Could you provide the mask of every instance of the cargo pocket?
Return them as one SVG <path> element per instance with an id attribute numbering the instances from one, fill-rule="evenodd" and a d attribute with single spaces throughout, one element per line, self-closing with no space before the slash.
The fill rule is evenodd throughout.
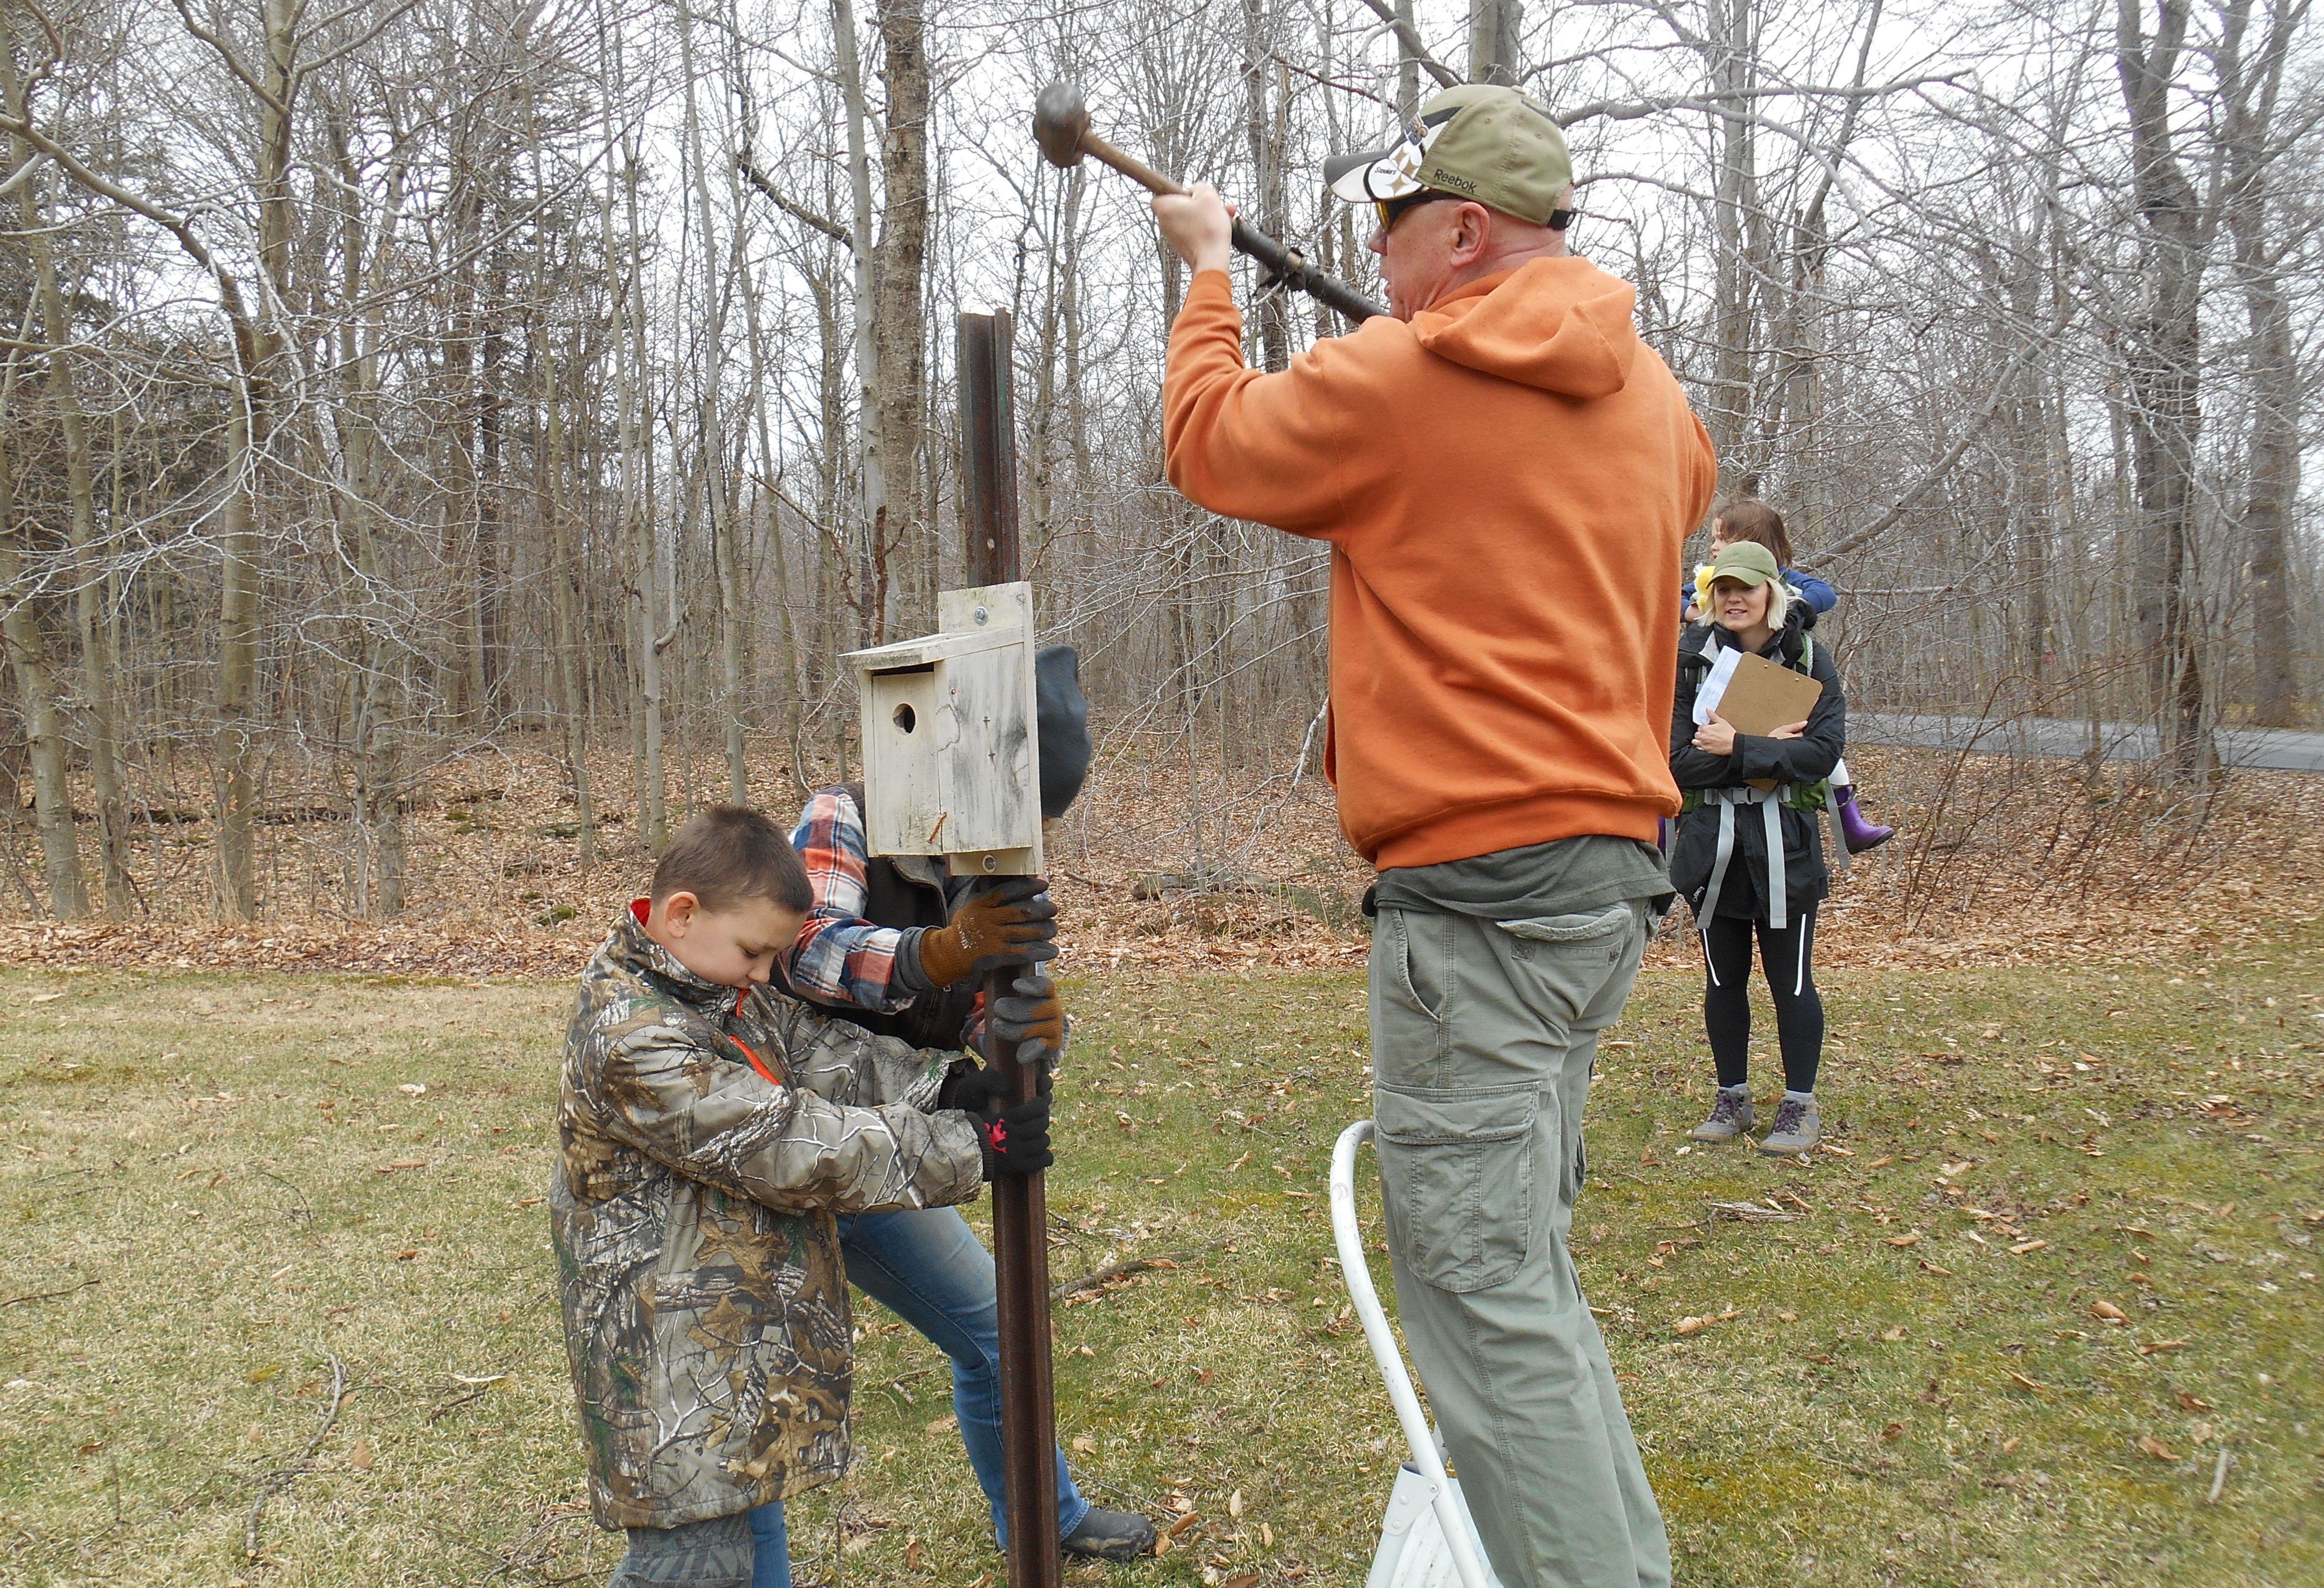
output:
<path id="1" fill-rule="evenodd" d="M 1538 1086 L 1531 1082 L 1490 1087 L 1379 1089 L 1375 1094 L 1376 1131 L 1385 1197 L 1399 1211 L 1409 1267 L 1434 1288 L 1454 1292 L 1475 1291 L 1505 1283 L 1514 1276 L 1533 1245 L 1536 1199 L 1534 1133 L 1539 1103 Z"/>

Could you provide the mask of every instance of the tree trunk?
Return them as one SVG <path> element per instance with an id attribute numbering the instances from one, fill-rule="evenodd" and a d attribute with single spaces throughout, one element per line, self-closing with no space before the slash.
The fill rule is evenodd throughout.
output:
<path id="1" fill-rule="evenodd" d="M 560 712 L 565 720 L 568 776 L 576 805 L 579 863 L 585 871 L 595 863 L 595 821 L 588 764 L 589 743 L 585 700 L 585 643 L 577 586 L 582 566 L 577 529 L 569 501 L 570 471 L 562 411 L 565 395 L 555 350 L 544 346 L 547 458 L 549 568 Z"/>
<path id="2" fill-rule="evenodd" d="M 772 579 L 782 666 L 779 688 L 783 700 L 774 725 L 779 734 L 788 731 L 805 703 L 788 553 L 779 507 L 771 486 L 781 471 L 768 419 L 769 375 L 767 347 L 761 318 L 757 274 L 750 266 L 745 243 L 749 235 L 739 162 L 728 162 L 727 170 L 729 198 L 736 224 L 736 273 L 744 311 L 750 364 L 750 417 L 759 460 L 760 485 L 752 495 L 755 506 L 762 508 Z M 729 59 L 729 72 L 740 82 L 746 72 L 736 44 Z M 730 7 L 729 38 L 738 40 L 742 34 Z"/>
<path id="3" fill-rule="evenodd" d="M 5 615 L 0 617 L 0 635 L 17 688 L 33 778 L 36 829 L 42 853 L 49 906 L 58 919 L 77 919 L 88 911 L 78 855 L 70 793 L 69 756 L 33 592 L 26 586 L 14 503 L 14 472 L 7 436 L 0 429 L 0 600 L 5 603 Z M 12 365 L 0 390 L 14 383 Z"/>
<path id="4" fill-rule="evenodd" d="M 2306 721 L 2290 587 L 2289 522 L 2301 479 L 2300 411 L 2301 371 L 2293 350 L 2290 309 L 2271 268 L 2264 282 L 2246 282 L 2246 309 L 2252 328 L 2254 405 L 2246 494 L 2243 521 L 2252 609 L 2255 723 L 2261 726 L 2295 727 Z"/>
<path id="5" fill-rule="evenodd" d="M 342 393 L 338 429 L 342 475 L 336 505 L 352 542 L 354 568 L 344 599 L 354 620 L 346 652 L 353 660 L 350 745 L 354 837 L 349 894 L 351 912 L 364 920 L 401 913 L 406 872 L 402 817 L 401 757 L 407 705 L 403 647 L 396 642 L 397 616 L 380 522 L 381 479 L 378 425 L 380 312 L 395 254 L 393 233 L 403 185 L 400 172 L 391 179 L 374 246 L 359 207 L 349 199 L 341 224 L 338 373 Z M 359 193 L 360 172 L 344 126 L 335 120 L 331 131 L 333 152 L 346 195 Z"/>
<path id="6" fill-rule="evenodd" d="M 1273 20 L 1264 0 L 1242 0 L 1242 38 L 1247 141 L 1253 171 L 1255 222 L 1262 232 L 1279 238 L 1286 235 L 1283 209 L 1282 152 L 1270 101 L 1270 86 L 1275 77 Z M 1278 291 L 1263 294 L 1253 306 L 1259 368 L 1277 373 L 1289 365 L 1289 293 Z"/>
<path id="7" fill-rule="evenodd" d="M 1060 206 L 1049 209 L 1053 227 L 1044 260 L 1030 406 L 1024 417 L 1023 519 L 1027 564 L 1037 568 L 1045 564 L 1056 533 L 1052 516 L 1056 493 L 1059 394 L 1057 369 L 1062 313 L 1062 238 L 1054 227 Z M 1038 185 L 1028 199 L 1027 229 L 1033 229 L 1042 218 L 1043 194 Z M 1059 180 L 1060 189 L 1069 186 L 1071 177 Z"/>
<path id="8" fill-rule="evenodd" d="M 2305 718 L 2290 593 L 2289 523 L 2300 486 L 2301 373 L 2294 345 L 2291 307 L 2283 284 L 2284 249 L 2269 236 L 2272 152 L 2269 134 L 2292 34 L 2304 17 L 2306 5 L 2273 9 L 2268 32 L 2250 71 L 2241 57 L 2251 0 L 2229 0 L 2220 55 L 2228 167 L 2227 216 L 2250 334 L 2246 369 L 2251 392 L 2246 498 L 2241 521 L 2252 626 L 2253 721 L 2260 726 L 2292 727 Z"/>
<path id="9" fill-rule="evenodd" d="M 689 164 L 700 231 L 702 312 L 706 318 L 708 355 L 702 362 L 698 440 L 702 469 L 701 486 L 711 540 L 717 594 L 722 688 L 721 715 L 731 803 L 748 804 L 747 764 L 743 728 L 743 626 L 747 620 L 741 592 L 743 585 L 733 508 L 727 488 L 720 389 L 726 345 L 721 256 L 696 94 L 696 70 L 691 0 L 678 0 L 677 10 L 684 92 L 684 154 Z"/>
<path id="10" fill-rule="evenodd" d="M 272 314 L 263 309 L 250 328 L 243 376 L 229 419 L 226 462 L 230 479 L 218 517 L 221 567 L 215 738 L 216 850 L 220 912 L 228 920 L 248 919 L 257 909 L 255 863 L 259 536 L 254 497 L 259 463 L 268 439 L 274 363 L 283 355 Z M 293 300 L 291 103 L 300 8 L 290 0 L 263 0 L 264 92 L 255 97 L 258 134 L 254 155 L 262 300 L 286 306 Z"/>
<path id="11" fill-rule="evenodd" d="M 753 499 L 767 504 L 764 512 L 782 664 L 780 686 L 786 698 L 778 729 L 783 731 L 804 707 L 807 691 L 801 674 L 801 653 L 794 609 L 798 593 L 792 589 L 789 555 L 777 500 L 769 489 L 761 488 Z M 752 415 L 761 473 L 767 482 L 775 480 L 780 468 L 767 417 L 769 374 L 754 275 L 745 269 L 742 278 L 751 361 Z"/>
<path id="12" fill-rule="evenodd" d="M 1084 376 L 1084 338 L 1083 322 L 1081 284 L 1082 216 L 1088 166 L 1084 162 L 1067 174 L 1063 230 L 1064 252 L 1062 265 L 1062 318 L 1065 422 L 1074 472 L 1073 485 L 1075 503 L 1086 504 L 1091 488 L 1093 467 Z"/>
<path id="13" fill-rule="evenodd" d="M 254 845 L 257 803 L 254 760 L 257 631 L 258 542 L 252 480 L 257 461 L 251 421 L 237 404 L 228 420 L 227 467 L 233 475 L 220 513 L 221 596 L 217 646 L 217 725 L 215 738 L 217 879 L 221 913 L 228 920 L 248 919 L 257 909 Z"/>
<path id="14" fill-rule="evenodd" d="M 1714 211 L 1714 285 L 1715 345 L 1712 380 L 1705 420 L 1718 455 L 1721 494 L 1750 489 L 1757 469 L 1747 458 L 1745 444 L 1751 413 L 1752 340 L 1754 285 L 1746 235 L 1751 211 L 1757 208 L 1755 153 L 1751 115 L 1747 102 L 1729 98 L 1716 117 L 1719 131 Z M 1714 33 L 1707 42 L 1711 78 L 1720 94 L 1739 95 L 1755 82 L 1753 0 L 1720 0 L 1713 8 Z"/>
<path id="15" fill-rule="evenodd" d="M 620 348 L 621 440 L 623 457 L 622 553 L 625 561 L 628 630 L 637 679 L 639 808 L 637 836 L 650 854 L 659 857 L 668 844 L 667 784 L 663 766 L 664 724 L 661 652 L 666 643 L 658 632 L 660 586 L 653 523 L 650 472 L 652 433 L 644 308 L 637 291 L 644 278 L 639 185 L 641 178 L 637 148 L 625 151 L 624 179 L 627 233 L 626 256 L 607 262 L 613 277 L 614 337 Z"/>
<path id="16" fill-rule="evenodd" d="M 875 333 L 878 290 L 873 248 L 873 202 L 868 149 L 868 114 L 853 0 L 832 0 L 836 65 L 844 107 L 847 166 L 853 216 L 853 355 L 859 396 L 857 419 L 861 478 L 862 540 L 858 549 L 856 579 L 860 637 L 867 645 L 885 639 L 885 613 L 876 574 L 889 513 L 889 454 L 883 435 L 884 406 L 880 341 Z M 837 432 L 826 432 L 829 442 L 835 443 Z"/>
<path id="17" fill-rule="evenodd" d="M 1396 0 L 1394 13 L 1397 26 L 1392 31 L 1397 45 L 1398 59 L 1396 105 L 1400 123 L 1406 127 L 1418 118 L 1420 100 L 1420 66 L 1403 42 L 1406 35 L 1416 33 L 1415 0 Z"/>
<path id="18" fill-rule="evenodd" d="M 112 649 L 103 611 L 107 569 L 95 551 L 97 511 L 90 448 L 70 357 L 71 328 L 36 181 L 27 180 L 18 189 L 18 206 L 32 261 L 49 352 L 49 394 L 59 421 L 63 447 L 83 701 L 97 817 L 98 861 L 107 915 L 119 919 L 130 913 L 134 902 L 126 869 L 127 818 L 121 782 Z M 12 50 L 0 43 L 0 101 L 14 107 L 22 100 Z M 9 140 L 17 166 L 32 159 L 32 150 L 20 139 Z"/>
<path id="19" fill-rule="evenodd" d="M 891 567 L 918 568 L 934 560 L 921 554 L 927 538 L 922 474 L 927 340 L 924 305 L 929 198 L 928 138 L 930 81 L 922 0 L 880 0 L 879 23 L 883 46 L 881 78 L 888 92 L 881 161 L 884 198 L 876 259 L 877 281 L 874 327 L 881 401 L 881 448 L 889 496 L 885 524 L 875 524 L 875 567 L 883 577 Z M 882 623 L 902 617 L 883 588 Z"/>
<path id="20" fill-rule="evenodd" d="M 503 326 L 506 269 L 498 257 L 502 244 L 491 244 L 493 259 L 477 304 L 480 322 L 478 379 L 475 388 L 475 424 L 481 466 L 476 485 L 473 562 L 466 571 L 473 594 L 469 601 L 469 690 L 479 727 L 488 733 L 499 725 L 502 688 L 500 579 L 505 481 L 503 438 L 505 405 L 502 389 L 506 338 Z M 492 229 L 497 232 L 500 217 L 495 214 Z"/>
<path id="21" fill-rule="evenodd" d="M 817 544 L 822 553 L 814 559 L 820 596 L 816 625 L 825 642 L 812 646 L 807 652 L 816 699 L 824 702 L 834 653 L 851 645 L 838 642 L 843 611 L 853 616 L 848 638 L 855 647 L 870 643 L 870 616 L 861 599 L 862 561 L 850 554 L 840 535 L 844 503 L 847 381 L 845 340 L 837 308 L 836 272 L 811 269 L 805 272 L 815 304 L 818 331 L 818 391 L 823 441 L 818 475 Z M 829 711 L 830 756 L 840 781 L 845 781 L 847 713 Z"/>
<path id="22" fill-rule="evenodd" d="M 1523 0 L 1470 0 L 1469 14 L 1470 82 L 1516 86 L 1522 73 L 1520 42 Z"/>
<path id="23" fill-rule="evenodd" d="M 2141 302 L 2126 341 L 2126 361 L 2139 532 L 2135 573 L 2134 608 L 2151 711 L 2160 728 L 2165 772 L 2182 780 L 2202 776 L 2211 764 L 2200 644 L 2189 587 L 2193 577 L 2195 450 L 2200 423 L 2200 291 L 2203 272 L 2204 228 L 2197 195 L 2175 156 L 2168 103 L 2187 21 L 2187 0 L 2162 0 L 2158 31 L 2151 44 L 2144 38 L 2136 0 L 2117 0 L 2117 67 L 2132 125 L 2134 189 L 2143 221 L 2139 247 Z"/>

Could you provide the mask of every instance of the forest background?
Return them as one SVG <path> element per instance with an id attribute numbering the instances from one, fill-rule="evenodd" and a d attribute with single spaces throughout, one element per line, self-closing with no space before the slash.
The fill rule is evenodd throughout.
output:
<path id="1" fill-rule="evenodd" d="M 1183 276 L 1127 181 L 1040 164 L 1027 120 L 1043 83 L 1080 81 L 1103 134 L 1164 170 L 1217 180 L 1259 225 L 1370 289 L 1364 217 L 1323 202 L 1319 156 L 1384 139 L 1435 85 L 1474 76 L 1525 85 L 1564 123 L 1582 180 L 1576 249 L 1637 285 L 1639 322 L 1711 429 L 1727 490 L 1767 494 L 1844 600 L 1826 624 L 1856 713 L 1951 712 L 1986 725 L 1969 750 L 1849 749 L 1871 810 L 1906 830 L 1838 883 L 1819 934 L 1833 1012 L 1827 1147 L 1807 1164 L 1687 1144 L 1708 1081 L 1689 946 L 1659 944 L 1596 1084 L 1582 1258 L 1689 1576 L 1706 1582 L 2304 1582 L 2318 1577 L 2314 1260 L 2324 778 L 2230 768 L 2242 729 L 2324 727 L 2324 562 L 2303 455 L 2323 374 L 2324 82 L 2307 0 L 1176 0 L 1007 7 L 966 0 L 0 0 L 0 1582 L 579 1582 L 620 1548 L 586 1522 L 540 1204 L 561 987 L 688 808 L 739 797 L 779 813 L 859 765 L 845 650 L 933 628 L 936 591 L 962 583 L 954 316 L 1010 311 L 1026 555 L 1047 636 L 1080 646 L 1100 751 L 1090 787 L 1050 845 L 1079 1035 L 1059 1106 L 1075 1147 L 1052 1191 L 1068 1446 L 1093 1493 L 1172 1517 L 1173 1557 L 1123 1575 L 1226 1588 L 1343 1580 L 1370 1555 L 1394 1432 L 1320 1242 L 1330 1140 L 1366 1103 L 1360 887 L 1319 770 L 1326 559 L 1321 547 L 1196 511 L 1162 479 L 1157 388 Z M 793 1537 L 820 1580 L 991 1581 L 938 1359 L 868 1307 L 860 1314 L 862 1479 L 802 1500 Z M 1250 360 L 1279 368 L 1334 323 L 1244 277 Z M 2135 729 L 2157 759 L 2106 758 Z"/>
<path id="2" fill-rule="evenodd" d="M 1059 850 L 1092 945 L 1271 943 L 1323 963 L 1360 950 L 1351 903 L 1361 882 L 1319 781 L 1325 550 L 1194 509 L 1161 477 L 1158 388 L 1165 335 L 1185 283 L 1129 182 L 1040 163 L 1027 123 L 1036 89 L 1058 76 L 1084 84 L 1102 132 L 1163 170 L 1215 180 L 1259 225 L 1370 289 L 1369 220 L 1320 194 L 1321 154 L 1387 138 L 1435 86 L 1471 77 L 1522 85 L 1565 125 L 1582 181 L 1576 248 L 1636 284 L 1641 328 L 1683 379 L 1720 452 L 1722 486 L 1779 503 L 1810 568 L 1846 594 L 1828 625 L 1856 708 L 2087 722 L 2093 752 L 2080 766 L 1942 753 L 1857 757 L 1910 832 L 1855 896 L 1882 920 L 2025 952 L 2042 931 L 1980 913 L 2050 896 L 2062 921 L 2236 871 L 2246 893 L 2284 875 L 2254 846 L 2313 800 L 2303 788 L 2223 771 L 2221 727 L 2314 725 L 2320 558 L 2301 439 L 2316 402 L 2323 89 L 2306 0 L 2081 4 L 1690 0 L 1193 0 L 1036 7 L 933 0 L 10 0 L 0 60 L 0 952 L 28 958 L 213 955 L 416 965 L 448 933 L 492 965 L 567 965 L 688 808 L 731 798 L 781 811 L 854 767 L 849 649 L 931 629 L 936 591 L 963 582 L 951 357 L 956 312 L 1011 311 L 1026 555 L 1047 636 L 1080 646 L 1100 736 L 1099 771 Z M 1277 368 L 1338 324 L 1308 300 L 1242 281 L 1250 360 Z M 2160 760 L 2115 768 L 2096 749 L 2122 723 L 2153 726 Z"/>

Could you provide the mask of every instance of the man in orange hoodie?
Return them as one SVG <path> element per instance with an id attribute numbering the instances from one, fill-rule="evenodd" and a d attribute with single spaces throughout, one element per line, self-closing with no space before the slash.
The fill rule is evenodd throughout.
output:
<path id="1" fill-rule="evenodd" d="M 1545 112 L 1514 89 L 1471 84 L 1435 96 L 1396 145 L 1326 162 L 1333 192 L 1372 206 L 1392 313 L 1311 347 L 1278 374 L 1246 369 L 1228 272 L 1231 212 L 1208 187 L 1153 204 L 1166 239 L 1195 272 L 1170 339 L 1164 394 L 1167 469 L 1175 485 L 1206 508 L 1331 545 L 1331 716 L 1324 755 L 1348 839 L 1378 870 L 1370 1002 L 1384 1205 L 1404 1327 L 1487 1549 L 1504 1588 L 1638 1588 L 1671 1580 L 1665 1532 L 1566 1245 L 1583 1170 L 1581 1119 L 1600 1031 L 1618 1017 L 1669 884 L 1654 844 L 1658 819 L 1679 808 L 1665 745 L 1677 660 L 1667 599 L 1684 538 L 1709 508 L 1716 475 L 1711 446 L 1669 370 L 1635 334 L 1632 288 L 1565 250 L 1572 173 L 1562 134 Z"/>

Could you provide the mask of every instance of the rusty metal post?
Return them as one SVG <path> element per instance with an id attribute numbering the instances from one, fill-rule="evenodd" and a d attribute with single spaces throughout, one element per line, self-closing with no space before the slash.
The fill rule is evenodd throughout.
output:
<path id="1" fill-rule="evenodd" d="M 998 1178 L 992 1185 L 1008 1563 L 1010 1588 L 1058 1588 L 1061 1579 L 1046 1205 L 1044 1176 Z M 958 317 L 956 343 L 962 464 L 962 503 L 971 581 L 978 585 L 1007 583 L 1021 577 L 1011 388 L 1011 320 L 1006 311 Z M 1032 1097 L 1038 1078 L 988 1034 L 984 1057 L 1019 1102 Z M 986 980 L 986 1007 L 1009 992 L 1016 972 L 1004 969 Z"/>

